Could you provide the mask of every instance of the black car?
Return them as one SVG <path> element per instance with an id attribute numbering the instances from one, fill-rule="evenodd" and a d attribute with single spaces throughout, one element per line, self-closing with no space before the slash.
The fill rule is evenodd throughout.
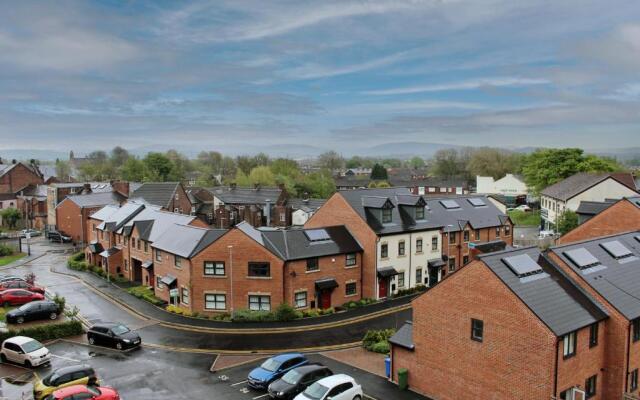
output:
<path id="1" fill-rule="evenodd" d="M 311 364 L 298 367 L 288 372 L 281 378 L 270 384 L 268 388 L 268 393 L 271 399 L 281 399 L 290 400 L 303 391 L 310 385 L 323 378 L 333 375 L 333 373 L 328 367 L 317 364 Z"/>
<path id="2" fill-rule="evenodd" d="M 52 231 L 47 234 L 48 239 L 52 242 L 66 243 L 70 243 L 72 241 L 71 237 L 66 235 L 63 233 L 56 231 Z"/>
<path id="3" fill-rule="evenodd" d="M 6 315 L 6 321 L 9 323 L 16 323 L 20 324 L 27 321 L 46 319 L 56 320 L 60 312 L 59 307 L 55 302 L 47 300 L 40 301 L 35 301 L 25 304 L 18 308 L 10 311 Z"/>
<path id="4" fill-rule="evenodd" d="M 87 338 L 90 345 L 99 345 L 113 347 L 117 348 L 119 350 L 141 346 L 141 340 L 139 335 L 131 330 L 123 324 L 115 323 L 99 323 L 91 327 L 87 332 Z"/>
<path id="5" fill-rule="evenodd" d="M 0 283 L 4 282 L 8 282 L 21 281 L 25 282 L 27 281 L 23 278 L 17 276 L 11 275 L 2 275 L 4 276 L 0 276 Z"/>

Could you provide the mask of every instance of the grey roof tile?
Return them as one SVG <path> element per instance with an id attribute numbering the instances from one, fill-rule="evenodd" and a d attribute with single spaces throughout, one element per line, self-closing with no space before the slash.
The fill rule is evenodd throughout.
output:
<path id="1" fill-rule="evenodd" d="M 84 208 L 102 206 L 110 204 L 119 204 L 126 199 L 124 196 L 116 192 L 110 191 L 108 192 L 102 192 L 78 195 L 68 196 L 64 201 L 71 201 L 79 206 L 79 207 Z"/>
<path id="2" fill-rule="evenodd" d="M 394 345 L 396 345 L 411 350 L 415 349 L 415 345 L 413 341 L 413 326 L 411 321 L 407 321 L 388 341 Z"/>
<path id="3" fill-rule="evenodd" d="M 619 174 L 605 173 L 588 173 L 584 172 L 575 174 L 542 190 L 541 194 L 547 196 L 564 201 L 572 198 L 578 194 L 609 178 L 615 179 L 615 180 L 628 187 L 626 182 L 620 178 Z"/>
<path id="4" fill-rule="evenodd" d="M 171 201 L 180 183 L 178 182 L 154 182 L 150 183 L 144 183 L 133 192 L 130 197 L 132 199 L 142 199 L 148 203 L 166 208 L 168 208 Z"/>

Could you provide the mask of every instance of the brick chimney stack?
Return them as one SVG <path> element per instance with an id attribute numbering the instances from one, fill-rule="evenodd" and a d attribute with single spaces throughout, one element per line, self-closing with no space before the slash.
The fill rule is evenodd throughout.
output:
<path id="1" fill-rule="evenodd" d="M 112 190 L 114 192 L 116 192 L 128 198 L 129 196 L 130 189 L 130 185 L 128 181 L 123 181 L 117 180 L 119 181 L 115 181 L 111 182 Z"/>

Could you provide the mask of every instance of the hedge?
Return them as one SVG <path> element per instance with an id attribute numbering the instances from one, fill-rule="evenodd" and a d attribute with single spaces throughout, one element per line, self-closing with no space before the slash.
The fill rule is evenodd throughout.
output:
<path id="1" fill-rule="evenodd" d="M 84 333 L 82 325 L 78 320 L 72 320 L 60 323 L 43 325 L 15 330 L 10 328 L 7 332 L 0 333 L 0 342 L 15 336 L 27 336 L 42 342 L 66 337 L 79 335 Z"/>
<path id="2" fill-rule="evenodd" d="M 157 306 L 164 304 L 164 301 L 160 299 L 155 296 L 153 290 L 146 286 L 136 286 L 128 289 L 127 288 L 127 292 L 136 297 Z"/>
<path id="3" fill-rule="evenodd" d="M 80 252 L 73 254 L 68 260 L 67 264 L 70 269 L 81 271 L 85 271 L 89 269 L 89 265 L 85 259 L 85 256 L 83 252 Z"/>
<path id="4" fill-rule="evenodd" d="M 390 351 L 390 346 L 388 340 L 397 332 L 393 329 L 384 329 L 382 330 L 371 330 L 367 331 L 363 339 L 363 346 L 369 351 L 379 353 L 386 354 Z"/>
<path id="5" fill-rule="evenodd" d="M 8 245 L 0 244 L 0 256 L 9 256 L 13 254 L 14 254 L 14 249 Z"/>

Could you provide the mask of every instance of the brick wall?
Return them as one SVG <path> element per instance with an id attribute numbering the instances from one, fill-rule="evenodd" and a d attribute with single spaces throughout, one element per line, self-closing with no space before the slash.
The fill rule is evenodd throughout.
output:
<path id="1" fill-rule="evenodd" d="M 177 209 L 180 214 L 190 215 L 191 211 L 192 204 L 190 202 L 182 184 L 179 184 L 175 192 L 172 197 L 168 207 L 167 206 L 167 211 L 173 212 Z"/>
<path id="2" fill-rule="evenodd" d="M 32 184 L 35 185 L 43 183 L 43 179 L 28 168 L 22 164 L 18 164 L 7 173 L 0 178 L 0 193 L 14 193 L 28 185 Z"/>
<path id="3" fill-rule="evenodd" d="M 456 270 L 464 265 L 464 257 L 468 256 L 469 262 L 475 259 L 474 253 L 469 249 L 469 242 L 477 243 L 498 240 L 502 240 L 506 242 L 509 247 L 513 244 L 513 225 L 509 224 L 509 228 L 507 233 L 504 226 L 500 226 L 500 234 L 497 233 L 498 226 L 479 229 L 479 239 L 476 239 L 476 231 L 468 225 L 465 229 L 469 231 L 469 241 L 468 243 L 464 241 L 464 231 L 455 232 L 455 244 L 450 244 L 448 233 L 442 233 L 442 242 L 444 245 L 442 254 L 449 257 L 455 257 Z M 442 270 L 445 274 L 449 272 L 448 265 Z"/>
<path id="4" fill-rule="evenodd" d="M 375 298 L 377 289 L 376 253 L 376 249 L 378 238 L 376 234 L 356 212 L 344 199 L 340 193 L 336 193 L 305 223 L 305 228 L 316 228 L 329 226 L 344 225 L 348 228 L 352 235 L 357 239 L 364 251 L 362 258 L 362 296 L 368 298 Z"/>
<path id="5" fill-rule="evenodd" d="M 74 242 L 81 242 L 83 237 L 83 225 L 86 227 L 87 223 L 83 224 L 82 210 L 77 204 L 72 201 L 64 201 L 56 207 L 55 214 L 56 212 L 57 229 L 62 231 L 71 237 Z"/>
<path id="6" fill-rule="evenodd" d="M 640 209 L 624 198 L 603 211 L 558 239 L 558 244 L 563 244 L 590 239 L 598 237 L 631 231 L 640 230 Z"/>
<path id="7" fill-rule="evenodd" d="M 513 399 L 532 400 L 549 399 L 553 391 L 554 361 L 556 337 L 481 261 L 474 261 L 461 271 L 413 301 L 415 353 L 406 358 L 406 350 L 394 351 L 393 370 L 396 381 L 398 368 L 409 368 L 409 387 L 432 398 L 441 400 L 482 399 Z M 484 341 L 480 343 L 470 339 L 472 318 L 484 320 Z"/>

